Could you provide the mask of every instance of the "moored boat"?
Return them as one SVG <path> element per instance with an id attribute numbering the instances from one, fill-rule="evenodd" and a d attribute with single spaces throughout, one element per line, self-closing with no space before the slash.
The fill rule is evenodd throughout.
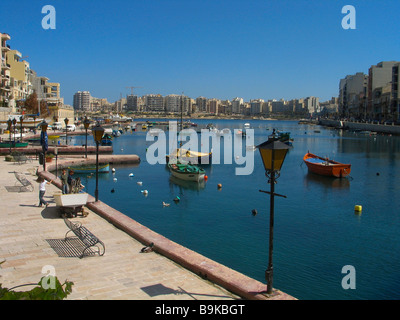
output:
<path id="1" fill-rule="evenodd" d="M 181 148 L 177 148 L 172 154 L 168 155 L 166 155 L 166 162 L 169 163 L 170 159 L 173 159 L 180 160 L 185 163 L 188 162 L 196 164 L 211 164 L 212 155 L 212 151 L 208 153 L 206 152 L 200 152 Z"/>
<path id="2" fill-rule="evenodd" d="M 68 167 L 69 170 L 73 170 L 76 173 L 84 174 L 89 173 L 95 173 L 96 171 L 96 165 L 84 165 L 82 166 L 76 166 Z M 99 164 L 98 172 L 101 173 L 108 173 L 109 171 L 109 164 Z"/>
<path id="3" fill-rule="evenodd" d="M 5 142 L 0 142 L 0 148 L 8 148 L 12 147 L 12 148 L 16 147 L 20 148 L 24 148 L 28 146 L 28 142 L 21 142 L 7 141 L 3 141 Z"/>
<path id="4" fill-rule="evenodd" d="M 177 178 L 180 179 L 188 181 L 194 181 L 198 182 L 205 179 L 204 178 L 205 174 L 205 170 L 195 165 L 189 164 L 178 163 L 174 164 L 168 163 L 168 167 L 172 175 Z"/>
<path id="5" fill-rule="evenodd" d="M 318 156 L 308 152 L 303 158 L 303 160 L 306 164 L 309 171 L 320 175 L 336 177 L 340 178 L 345 177 L 349 175 L 351 171 L 351 164 L 345 164 L 332 160 Z"/>

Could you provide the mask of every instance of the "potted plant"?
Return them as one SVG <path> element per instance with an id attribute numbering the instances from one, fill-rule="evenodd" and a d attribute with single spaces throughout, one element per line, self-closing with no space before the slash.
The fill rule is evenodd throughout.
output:
<path id="1" fill-rule="evenodd" d="M 46 158 L 46 162 L 52 162 L 52 159 L 56 156 L 52 153 L 46 153 L 45 160 Z"/>

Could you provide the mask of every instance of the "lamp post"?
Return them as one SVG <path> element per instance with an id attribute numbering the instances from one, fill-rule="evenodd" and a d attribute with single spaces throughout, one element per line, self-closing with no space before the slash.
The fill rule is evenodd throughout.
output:
<path id="1" fill-rule="evenodd" d="M 22 141 L 22 137 L 23 137 L 22 133 L 23 129 L 23 121 L 24 117 L 25 116 L 21 115 L 20 120 L 20 125 L 21 129 L 20 127 L 21 143 Z"/>
<path id="2" fill-rule="evenodd" d="M 85 158 L 87 158 L 87 133 L 90 123 L 89 119 L 85 116 L 85 118 L 83 122 L 84 124 L 86 138 L 85 149 Z"/>
<path id="3" fill-rule="evenodd" d="M 47 129 L 48 125 L 46 121 L 44 119 L 40 125 L 41 127 L 41 142 L 43 154 L 43 170 L 46 171 L 46 152 L 48 148 L 48 144 Z"/>
<path id="4" fill-rule="evenodd" d="M 10 118 L 7 122 L 8 126 L 9 136 L 9 143 L 10 155 L 11 153 L 11 135 L 12 121 Z"/>
<path id="5" fill-rule="evenodd" d="M 66 117 L 64 120 L 66 133 L 66 145 L 68 145 L 67 134 L 68 131 L 67 128 L 69 121 L 70 120 Z"/>
<path id="6" fill-rule="evenodd" d="M 286 196 L 275 193 L 275 187 L 276 179 L 279 178 L 281 168 L 288 150 L 289 146 L 279 141 L 274 128 L 272 135 L 267 138 L 269 140 L 257 146 L 260 152 L 265 170 L 265 174 L 268 179 L 268 183 L 270 183 L 270 192 L 261 190 L 258 191 L 270 194 L 270 213 L 269 236 L 269 252 L 268 267 L 265 273 L 267 284 L 267 294 L 272 294 L 273 290 L 273 240 L 274 218 L 274 196 L 280 196 L 286 198 Z"/>
<path id="7" fill-rule="evenodd" d="M 13 132 L 14 136 L 13 147 L 15 147 L 15 129 L 17 121 L 15 117 L 12 121 L 13 125 Z"/>
<path id="8" fill-rule="evenodd" d="M 57 162 L 58 158 L 58 148 L 56 147 L 55 146 L 54 150 L 56 165 L 56 172 L 55 174 L 57 178 L 58 175 L 58 166 Z"/>
<path id="9" fill-rule="evenodd" d="M 96 179 L 95 198 L 96 203 L 98 200 L 98 167 L 99 163 L 98 159 L 99 151 L 99 145 L 104 133 L 104 128 L 101 127 L 99 123 L 97 123 L 96 127 L 93 128 L 92 131 L 96 145 Z"/>

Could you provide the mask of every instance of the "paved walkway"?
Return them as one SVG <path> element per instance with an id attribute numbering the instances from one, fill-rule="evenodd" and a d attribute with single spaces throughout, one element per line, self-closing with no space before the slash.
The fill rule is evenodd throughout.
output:
<path id="1" fill-rule="evenodd" d="M 52 194 L 59 190 L 53 185 L 48 185 L 45 197 L 50 203 L 48 208 L 38 207 L 38 185 L 35 174 L 37 161 L 21 165 L 4 161 L 4 157 L 0 157 L 0 283 L 7 288 L 27 283 L 37 283 L 46 273 L 42 273 L 42 268 L 47 265 L 53 266 L 61 284 L 66 280 L 74 281 L 73 290 L 67 299 L 140 299 L 144 300 L 155 299 L 169 300 L 220 299 L 235 299 L 239 298 L 224 289 L 204 279 L 157 253 L 139 253 L 143 245 L 90 210 L 86 218 L 74 218 L 79 221 L 106 244 L 106 253 L 101 257 L 97 255 L 80 259 L 76 257 L 63 257 L 65 250 L 58 253 L 53 249 L 54 245 L 65 246 L 61 241 L 68 230 L 55 205 Z M 14 171 L 22 172 L 35 188 L 32 192 L 20 192 Z"/>
<path id="2" fill-rule="evenodd" d="M 120 299 L 143 300 L 188 300 L 203 299 L 232 300 L 240 298 L 281 300 L 294 298 L 278 290 L 268 297 L 260 293 L 266 290 L 266 285 L 213 261 L 171 241 L 143 226 L 100 201 L 88 204 L 85 210 L 90 213 L 86 218 L 78 217 L 71 220 L 81 223 L 105 243 L 106 251 L 104 256 L 97 255 L 79 259 L 71 241 L 62 241 L 68 229 L 60 215 L 59 209 L 55 205 L 52 195 L 60 190 L 54 185 L 47 185 L 45 198 L 51 204 L 46 208 L 38 207 L 38 186 L 36 172 L 39 166 L 36 160 L 21 165 L 6 161 L 0 156 L 0 202 L 3 206 L 0 210 L 0 283 L 7 288 L 27 283 L 37 283 L 46 272 L 42 273 L 42 268 L 46 266 L 54 267 L 56 275 L 62 284 L 65 280 L 74 282 L 72 294 L 67 299 L 97 299 L 101 300 Z M 14 172 L 22 173 L 33 185 L 34 189 L 20 188 Z M 139 253 L 145 243 L 155 242 L 155 252 Z M 43 172 L 49 179 L 54 177 L 51 173 Z M 77 162 L 76 158 L 63 160 Z M 208 280 L 197 275 L 205 275 Z M 94 198 L 89 196 L 89 202 Z M 59 179 L 56 184 L 60 185 Z"/>

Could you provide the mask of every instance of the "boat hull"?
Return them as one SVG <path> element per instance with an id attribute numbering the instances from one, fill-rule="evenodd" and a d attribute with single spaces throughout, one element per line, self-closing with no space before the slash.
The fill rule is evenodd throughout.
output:
<path id="1" fill-rule="evenodd" d="M 63 194 L 59 192 L 58 193 L 54 193 L 53 196 L 55 200 L 56 206 L 65 207 L 76 207 L 86 205 L 88 198 L 88 193 L 79 193 Z"/>
<path id="2" fill-rule="evenodd" d="M 196 169 L 199 169 L 195 172 L 184 170 L 180 170 L 178 166 L 174 164 L 169 164 L 168 166 L 172 175 L 173 176 L 179 179 L 187 181 L 194 181 L 198 182 L 204 180 L 205 173 L 204 169 L 198 168 Z"/>
<path id="3" fill-rule="evenodd" d="M 11 148 L 9 147 L 15 148 L 13 147 L 23 148 L 28 147 L 29 142 L 15 142 L 15 145 L 14 142 L 3 142 L 1 143 L 0 144 L 0 148 Z"/>
<path id="4" fill-rule="evenodd" d="M 310 172 L 321 175 L 334 177 L 341 178 L 345 177 L 349 175 L 351 171 L 351 164 L 343 164 L 336 161 L 330 160 L 329 159 L 320 157 L 310 153 L 307 153 L 303 158 L 303 160 L 306 164 Z"/>

